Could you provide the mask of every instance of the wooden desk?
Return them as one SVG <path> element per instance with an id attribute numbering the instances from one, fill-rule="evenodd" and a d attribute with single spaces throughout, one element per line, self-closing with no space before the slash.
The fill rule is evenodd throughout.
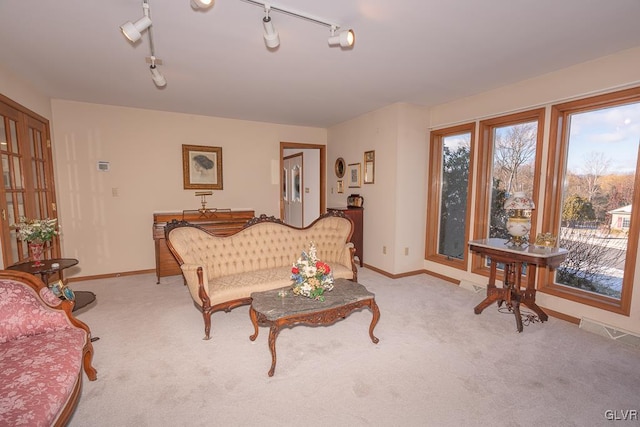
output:
<path id="1" fill-rule="evenodd" d="M 253 210 L 213 210 L 205 214 L 195 211 L 156 213 L 153 214 L 153 236 L 155 247 L 155 254 L 157 283 L 160 283 L 161 277 L 183 274 L 177 262 L 167 247 L 165 237 L 165 224 L 173 220 L 183 220 L 195 224 L 215 233 L 216 235 L 227 236 L 242 229 L 246 222 L 253 218 L 255 215 Z"/>
<path id="2" fill-rule="evenodd" d="M 504 302 L 509 310 L 514 313 L 518 332 L 522 332 L 523 326 L 519 307 L 521 303 L 535 312 L 542 322 L 548 320 L 548 316 L 535 302 L 536 291 L 535 284 L 536 268 L 557 268 L 565 259 L 568 253 L 567 249 L 557 248 L 538 248 L 531 245 L 526 247 L 508 246 L 505 239 L 492 238 L 469 241 L 470 250 L 491 259 L 489 282 L 487 286 L 487 297 L 473 309 L 476 314 L 480 314 L 483 310 L 494 302 L 501 306 Z M 521 274 L 523 262 L 533 266 L 529 272 L 525 289 L 521 289 Z M 504 264 L 503 288 L 496 287 L 497 263 Z"/>

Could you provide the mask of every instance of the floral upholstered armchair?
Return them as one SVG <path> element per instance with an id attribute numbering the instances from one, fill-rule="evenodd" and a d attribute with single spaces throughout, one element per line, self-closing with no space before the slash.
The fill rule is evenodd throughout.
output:
<path id="1" fill-rule="evenodd" d="M 60 300 L 41 280 L 30 274 L 14 271 L 0 270 L 0 425 L 19 425 L 40 426 L 65 425 L 71 416 L 80 396 L 83 368 L 90 380 L 95 380 L 97 374 L 92 365 L 93 350 L 89 327 L 72 316 L 73 302 Z"/>

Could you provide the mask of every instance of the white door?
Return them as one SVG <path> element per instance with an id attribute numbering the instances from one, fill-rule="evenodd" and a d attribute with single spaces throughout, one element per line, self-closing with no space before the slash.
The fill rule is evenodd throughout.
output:
<path id="1" fill-rule="evenodd" d="M 303 178 L 302 170 L 303 166 L 303 153 L 299 153 L 285 157 L 283 162 L 284 166 L 282 173 L 283 185 L 283 189 L 282 194 L 284 210 L 284 222 L 295 227 L 303 227 L 303 207 L 304 203 Z"/>

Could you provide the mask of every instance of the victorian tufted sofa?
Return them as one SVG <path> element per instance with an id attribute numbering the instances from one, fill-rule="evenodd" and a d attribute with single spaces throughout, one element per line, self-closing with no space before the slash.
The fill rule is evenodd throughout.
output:
<path id="1" fill-rule="evenodd" d="M 52 426 L 65 425 L 71 416 L 80 396 L 83 368 L 90 380 L 96 380 L 96 371 L 92 366 L 93 349 L 88 326 L 73 317 L 71 313 L 73 302 L 61 301 L 41 280 L 30 274 L 14 271 L 0 270 L 0 426 Z"/>
<path id="2" fill-rule="evenodd" d="M 298 228 L 287 225 L 277 219 L 263 215 L 248 222 L 240 231 L 228 236 L 219 236 L 189 223 L 174 221 L 168 224 L 165 229 L 167 245 L 179 263 L 192 298 L 203 314 L 205 326 L 205 339 L 210 339 L 211 313 L 221 310 L 229 311 L 233 308 L 251 303 L 250 293 L 280 288 L 291 285 L 291 267 L 304 250 L 308 250 L 311 242 L 316 245 L 318 259 L 329 264 L 335 277 L 357 281 L 357 271 L 354 259 L 354 246 L 350 241 L 354 223 L 340 211 L 325 213 L 306 228 Z"/>

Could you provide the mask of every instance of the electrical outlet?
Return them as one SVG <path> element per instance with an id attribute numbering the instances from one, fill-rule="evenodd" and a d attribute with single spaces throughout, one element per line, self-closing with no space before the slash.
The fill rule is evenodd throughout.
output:
<path id="1" fill-rule="evenodd" d="M 118 197 L 119 195 L 119 189 L 117 187 L 113 187 L 115 188 L 112 188 L 112 197 Z"/>
<path id="2" fill-rule="evenodd" d="M 409 248 L 407 247 L 406 246 L 404 250 L 404 254 L 405 256 L 409 255 Z"/>
<path id="3" fill-rule="evenodd" d="M 382 249 L 382 253 L 385 254 L 387 253 L 387 249 L 386 246 L 383 246 Z"/>

